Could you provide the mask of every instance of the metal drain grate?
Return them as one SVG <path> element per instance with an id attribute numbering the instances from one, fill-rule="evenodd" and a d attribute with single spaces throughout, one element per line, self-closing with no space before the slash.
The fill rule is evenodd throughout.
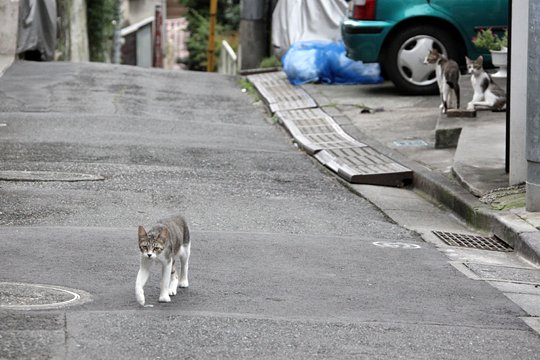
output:
<path id="1" fill-rule="evenodd" d="M 392 159 L 380 153 L 368 146 L 358 147 L 327 149 L 321 151 L 315 154 L 315 158 L 349 182 L 356 184 L 369 184 L 402 187 L 411 182 L 413 174 L 411 170 L 399 164 Z"/>
<path id="2" fill-rule="evenodd" d="M 508 252 L 513 251 L 512 247 L 496 237 L 487 237 L 469 234 L 464 234 L 447 232 L 437 231 L 432 231 L 435 235 L 439 237 L 442 241 L 451 246 L 455 246 L 479 249 L 484 250 L 499 251 Z"/>
<path id="3" fill-rule="evenodd" d="M 282 110 L 300 109 L 309 108 L 315 108 L 317 105 L 308 93 L 300 87 L 291 85 L 285 73 L 281 71 L 279 72 L 275 72 L 252 75 L 248 76 L 248 80 L 252 83 L 268 105 L 272 113 Z"/>
<path id="4" fill-rule="evenodd" d="M 295 139 L 302 149 L 312 156 L 321 150 L 339 148 L 362 147 L 366 145 L 357 141 L 346 133 L 331 117 L 319 108 L 313 109 L 302 109 L 286 111 L 279 111 L 275 113 L 283 125 Z"/>

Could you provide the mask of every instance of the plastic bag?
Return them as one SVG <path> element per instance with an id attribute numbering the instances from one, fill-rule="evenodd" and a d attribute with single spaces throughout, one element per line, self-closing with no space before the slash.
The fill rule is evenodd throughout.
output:
<path id="1" fill-rule="evenodd" d="M 322 82 L 330 84 L 370 84 L 379 83 L 383 81 L 380 75 L 380 68 L 379 64 L 364 64 L 358 61 L 354 61 L 346 57 L 345 52 L 345 48 L 342 42 L 314 41 L 294 43 L 285 54 L 282 59 L 283 69 L 292 85 L 298 85 L 310 82 Z"/>

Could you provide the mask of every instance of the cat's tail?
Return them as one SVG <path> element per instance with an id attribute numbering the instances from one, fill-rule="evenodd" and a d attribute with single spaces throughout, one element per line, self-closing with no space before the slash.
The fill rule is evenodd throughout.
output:
<path id="1" fill-rule="evenodd" d="M 497 110 L 503 110 L 506 104 L 506 99 L 505 97 L 501 97 L 496 100 L 493 106 L 494 109 Z"/>

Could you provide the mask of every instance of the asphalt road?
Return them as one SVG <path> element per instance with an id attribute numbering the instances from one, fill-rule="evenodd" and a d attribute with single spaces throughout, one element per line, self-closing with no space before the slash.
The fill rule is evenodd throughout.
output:
<path id="1" fill-rule="evenodd" d="M 447 258 L 418 235 L 395 224 L 368 201 L 346 190 L 335 177 L 294 147 L 289 138 L 240 87 L 236 79 L 213 74 L 151 70 L 98 64 L 22 63 L 14 64 L 0 80 L 0 141 L 0 170 L 100 175 L 104 180 L 75 182 L 0 181 L 0 246 L 4 255 L 0 263 L 0 281 L 57 285 L 89 292 L 92 301 L 60 309 L 32 311 L 0 310 L 0 358 L 132 359 L 183 358 L 359 359 L 533 359 L 540 351 L 540 339 L 519 317 L 526 314 L 488 283 L 468 279 L 448 263 Z M 157 268 L 146 287 L 147 300 L 154 308 L 140 308 L 134 298 L 134 283 L 138 267 L 137 224 L 151 225 L 158 217 L 177 212 L 185 214 L 193 231 L 189 289 L 181 289 L 171 303 L 159 305 Z M 400 242 L 415 245 L 408 248 L 384 248 L 374 242 Z"/>

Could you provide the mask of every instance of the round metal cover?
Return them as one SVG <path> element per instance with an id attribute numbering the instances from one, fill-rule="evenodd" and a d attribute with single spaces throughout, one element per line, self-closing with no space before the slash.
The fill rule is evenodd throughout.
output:
<path id="1" fill-rule="evenodd" d="M 36 284 L 0 282 L 0 309 L 15 309 L 23 310 L 57 308 L 90 301 L 90 295 L 84 291 L 71 289 L 59 286 Z"/>

